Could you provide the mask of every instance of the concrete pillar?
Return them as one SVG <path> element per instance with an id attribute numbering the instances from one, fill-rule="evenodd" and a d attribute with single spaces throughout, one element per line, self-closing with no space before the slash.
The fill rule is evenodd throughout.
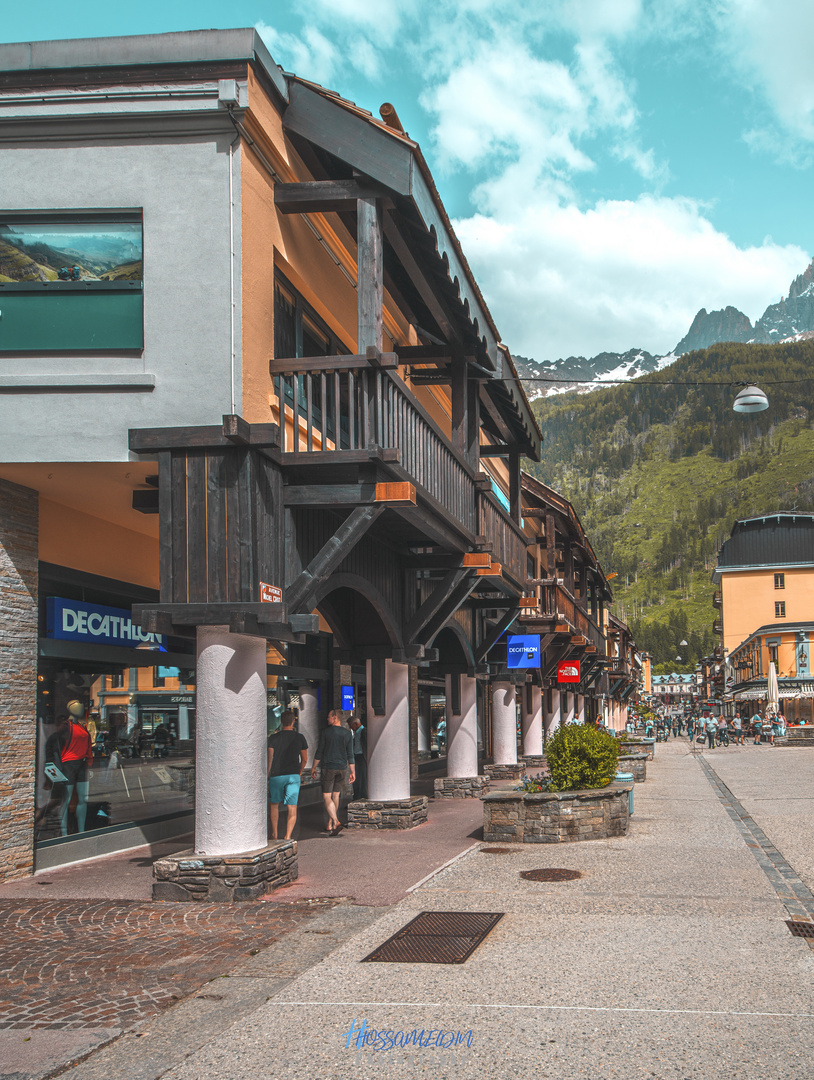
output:
<path id="1" fill-rule="evenodd" d="M 372 662 L 367 660 L 368 799 L 372 801 L 392 801 L 410 798 L 409 723 L 409 682 L 408 667 L 385 659 L 385 714 L 379 717 L 373 713 L 371 688 L 373 684 Z"/>
<path id="2" fill-rule="evenodd" d="M 571 692 L 563 691 L 564 700 L 564 711 L 563 724 L 572 724 L 575 720 L 575 703 L 576 695 Z"/>
<path id="3" fill-rule="evenodd" d="M 521 688 L 521 723 L 523 739 L 523 756 L 540 756 L 543 752 L 542 694 L 541 687 L 532 684 Z M 531 699 L 529 708 L 529 695 Z"/>
<path id="4" fill-rule="evenodd" d="M 447 751 L 447 775 L 452 778 L 463 778 L 478 776 L 477 715 L 477 683 L 475 679 L 467 676 L 461 676 L 460 714 L 453 714 L 451 702 L 451 681 L 454 676 L 446 675 L 446 717 L 448 746 Z"/>
<path id="5" fill-rule="evenodd" d="M 620 724 L 623 729 L 626 726 L 628 718 L 628 706 L 625 701 L 621 706 Z"/>
<path id="6" fill-rule="evenodd" d="M 265 847 L 267 843 L 266 732 L 266 642 L 264 638 L 232 634 L 226 626 L 200 626 L 197 631 L 197 695 L 195 852 L 204 855 L 240 854 Z"/>
<path id="7" fill-rule="evenodd" d="M 430 694 L 422 690 L 418 697 L 418 722 L 417 745 L 419 753 L 428 753 L 430 749 L 431 723 L 430 714 Z"/>
<path id="8" fill-rule="evenodd" d="M 494 682 L 492 686 L 492 695 L 493 750 L 495 764 L 517 764 L 516 703 L 516 695 L 515 686 L 508 682 Z"/>
<path id="9" fill-rule="evenodd" d="M 305 737 L 308 744 L 308 751 L 307 768 L 312 767 L 320 735 L 320 724 L 318 708 L 318 688 L 310 684 L 303 684 L 298 687 L 300 705 L 299 706 L 299 732 Z"/>
<path id="10" fill-rule="evenodd" d="M 579 724 L 584 724 L 586 717 L 586 700 L 584 695 L 576 695 L 576 719 Z"/>
<path id="11" fill-rule="evenodd" d="M 556 688 L 551 691 L 552 704 L 550 712 L 546 707 L 545 718 L 544 716 L 545 723 L 546 737 L 550 737 L 561 724 L 561 698 L 560 691 Z"/>

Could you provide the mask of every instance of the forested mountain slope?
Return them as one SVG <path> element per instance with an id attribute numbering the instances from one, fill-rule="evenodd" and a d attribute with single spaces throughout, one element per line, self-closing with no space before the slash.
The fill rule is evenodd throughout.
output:
<path id="1" fill-rule="evenodd" d="M 529 471 L 573 501 L 606 573 L 614 573 L 615 610 L 632 625 L 638 645 L 651 651 L 665 670 L 692 670 L 699 657 L 709 652 L 714 645 L 711 573 L 718 549 L 737 519 L 788 509 L 814 512 L 814 340 L 775 345 L 724 343 L 682 356 L 667 370 L 646 375 L 630 383 L 584 395 L 570 394 L 535 401 L 533 406 L 544 435 L 542 463 L 528 465 Z M 731 410 L 738 382 L 759 384 L 769 397 L 770 409 L 758 414 L 737 414 Z"/>

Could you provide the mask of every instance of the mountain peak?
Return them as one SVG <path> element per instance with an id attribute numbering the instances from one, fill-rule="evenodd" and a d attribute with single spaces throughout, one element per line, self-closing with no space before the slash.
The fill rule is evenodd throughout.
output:
<path id="1" fill-rule="evenodd" d="M 748 317 L 732 305 L 723 309 L 707 312 L 705 308 L 701 308 L 695 317 L 688 332 L 675 347 L 674 352 L 677 356 L 690 351 L 703 349 L 723 341 L 748 342 L 754 338 L 754 329 Z"/>

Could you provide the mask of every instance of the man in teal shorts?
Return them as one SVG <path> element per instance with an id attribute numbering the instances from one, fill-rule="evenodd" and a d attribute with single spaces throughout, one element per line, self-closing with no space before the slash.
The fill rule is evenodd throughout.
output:
<path id="1" fill-rule="evenodd" d="M 278 839 L 279 804 L 283 804 L 288 808 L 285 839 L 291 839 L 297 818 L 297 809 L 302 771 L 306 765 L 308 750 L 307 741 L 303 735 L 294 731 L 295 716 L 292 710 L 285 710 L 281 717 L 281 729 L 268 738 L 267 772 L 270 806 L 271 840 Z"/>

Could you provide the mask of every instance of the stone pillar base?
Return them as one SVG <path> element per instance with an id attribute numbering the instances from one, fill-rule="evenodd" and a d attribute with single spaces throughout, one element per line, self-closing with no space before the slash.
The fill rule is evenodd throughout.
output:
<path id="1" fill-rule="evenodd" d="M 543 768 L 547 766 L 547 761 L 545 755 L 523 755 L 522 760 L 523 765 L 528 768 Z"/>
<path id="2" fill-rule="evenodd" d="M 413 796 L 405 799 L 385 801 L 362 800 L 348 803 L 348 828 L 375 829 L 408 829 L 426 823 L 428 816 L 428 798 L 424 796 Z"/>
<path id="3" fill-rule="evenodd" d="M 489 791 L 489 777 L 485 775 L 480 775 L 473 777 L 464 778 L 446 777 L 434 779 L 434 798 L 450 799 L 473 798 L 480 798 Z"/>
<path id="4" fill-rule="evenodd" d="M 492 764 L 484 766 L 485 772 L 491 781 L 508 779 L 515 780 L 519 780 L 523 779 L 525 767 L 522 763 L 516 764 Z"/>
<path id="5" fill-rule="evenodd" d="M 282 839 L 256 851 L 235 855 L 227 854 L 216 856 L 197 855 L 193 850 L 183 851 L 156 861 L 153 866 L 152 899 L 158 901 L 232 902 L 256 900 L 275 889 L 298 878 L 297 853 L 297 841 Z"/>

